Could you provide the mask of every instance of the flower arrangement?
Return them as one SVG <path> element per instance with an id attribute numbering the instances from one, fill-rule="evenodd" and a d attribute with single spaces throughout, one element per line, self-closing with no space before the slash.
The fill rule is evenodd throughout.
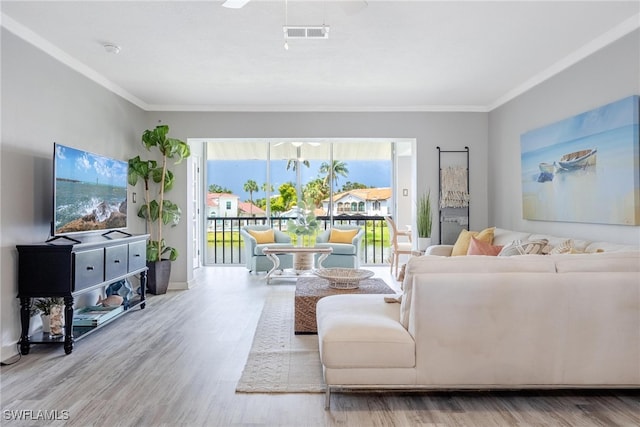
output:
<path id="1" fill-rule="evenodd" d="M 61 297 L 50 297 L 48 298 L 41 298 L 35 299 L 32 305 L 31 314 L 32 316 L 39 313 L 43 315 L 47 316 L 51 315 L 51 308 L 55 306 L 64 306 L 64 299 Z"/>
<path id="2" fill-rule="evenodd" d="M 294 219 L 289 219 L 287 222 L 287 231 L 298 236 L 310 236 L 316 233 L 319 227 L 319 223 L 314 213 L 313 209 L 309 209 L 309 206 L 313 206 L 313 204 L 308 202 L 303 202 L 301 207 L 297 207 L 297 217 Z"/>

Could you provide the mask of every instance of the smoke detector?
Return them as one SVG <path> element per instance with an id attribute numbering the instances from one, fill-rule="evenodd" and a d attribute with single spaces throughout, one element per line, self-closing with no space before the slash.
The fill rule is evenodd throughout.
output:
<path id="1" fill-rule="evenodd" d="M 117 54 L 120 52 L 121 48 L 121 47 L 115 44 L 111 43 L 107 43 L 103 45 L 103 46 L 106 52 L 112 54 Z"/>

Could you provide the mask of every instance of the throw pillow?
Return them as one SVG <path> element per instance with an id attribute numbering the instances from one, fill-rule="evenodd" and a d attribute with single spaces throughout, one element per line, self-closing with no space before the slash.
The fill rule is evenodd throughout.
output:
<path id="1" fill-rule="evenodd" d="M 542 254 L 543 249 L 547 246 L 549 240 L 545 239 L 538 240 L 529 240 L 531 241 L 516 240 L 509 244 L 505 246 L 497 256 L 511 256 L 515 255 L 538 254 Z"/>
<path id="2" fill-rule="evenodd" d="M 331 243 L 344 243 L 351 244 L 353 239 L 359 231 L 357 229 L 351 230 L 342 230 L 333 228 L 335 229 L 331 229 L 330 236 L 328 242 Z"/>
<path id="3" fill-rule="evenodd" d="M 494 235 L 495 227 L 490 227 L 492 228 L 487 228 L 479 232 L 463 230 L 461 231 L 455 244 L 452 251 L 451 256 L 462 256 L 467 255 L 468 250 L 472 236 L 481 241 L 487 243 L 492 244 Z"/>
<path id="4" fill-rule="evenodd" d="M 569 239 L 562 242 L 558 245 L 554 247 L 550 250 L 549 254 L 566 254 L 571 253 L 574 248 L 574 243 L 572 239 Z"/>
<path id="5" fill-rule="evenodd" d="M 497 256 L 500 252 L 504 246 L 495 246 L 489 243 L 484 242 L 472 236 L 467 253 L 467 255 L 476 255 Z"/>
<path id="6" fill-rule="evenodd" d="M 404 280 L 406 268 L 406 264 L 403 264 L 400 269 L 400 271 L 396 279 L 397 281 L 401 282 Z"/>
<path id="7" fill-rule="evenodd" d="M 255 238 L 257 243 L 260 244 L 275 243 L 275 234 L 273 229 L 266 230 L 246 230 L 253 238 Z"/>
<path id="8" fill-rule="evenodd" d="M 401 303 L 402 301 L 402 294 L 397 295 L 392 297 L 390 296 L 385 296 L 383 300 L 387 303 Z"/>

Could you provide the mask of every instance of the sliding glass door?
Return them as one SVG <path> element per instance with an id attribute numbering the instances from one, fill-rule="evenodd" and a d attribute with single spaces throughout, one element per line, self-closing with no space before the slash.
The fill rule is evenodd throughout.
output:
<path id="1" fill-rule="evenodd" d="M 245 261 L 238 229 L 247 224 L 263 224 L 282 229 L 288 218 L 295 217 L 297 207 L 304 203 L 321 221 L 321 229 L 329 228 L 332 223 L 354 223 L 365 227 L 366 233 L 362 263 L 384 263 L 388 236 L 382 217 L 391 213 L 394 199 L 392 188 L 393 177 L 392 142 L 388 140 L 320 139 L 279 139 L 275 140 L 218 140 L 207 143 L 206 198 L 207 243 L 204 264 L 241 264 Z"/>

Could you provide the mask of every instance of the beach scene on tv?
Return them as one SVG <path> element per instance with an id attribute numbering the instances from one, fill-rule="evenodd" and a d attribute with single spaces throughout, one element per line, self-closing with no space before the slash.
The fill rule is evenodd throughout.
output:
<path id="1" fill-rule="evenodd" d="M 55 205 L 54 234 L 75 233 L 96 230 L 105 230 L 127 228 L 127 162 L 113 159 L 58 144 L 55 144 Z"/>
<path id="2" fill-rule="evenodd" d="M 628 225 L 640 224 L 639 175 L 639 129 L 638 118 L 639 96 L 632 96 L 523 134 L 521 140 L 523 215 L 524 219 Z"/>

